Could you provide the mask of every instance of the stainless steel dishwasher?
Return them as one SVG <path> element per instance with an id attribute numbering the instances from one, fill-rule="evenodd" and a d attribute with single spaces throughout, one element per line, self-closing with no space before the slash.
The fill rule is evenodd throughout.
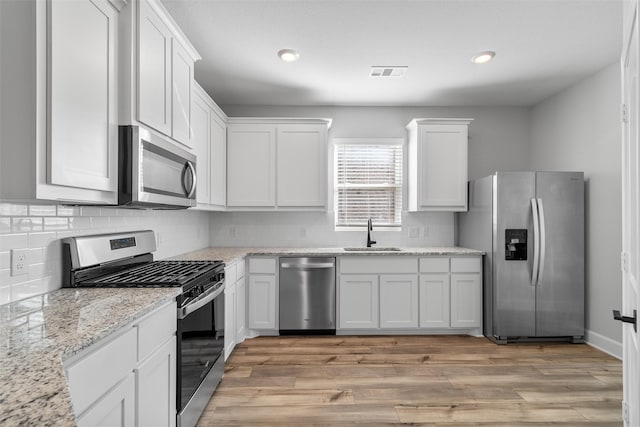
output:
<path id="1" fill-rule="evenodd" d="M 335 334 L 336 316 L 335 302 L 336 298 L 335 257 L 281 257 L 279 271 L 279 322 L 280 334 Z"/>

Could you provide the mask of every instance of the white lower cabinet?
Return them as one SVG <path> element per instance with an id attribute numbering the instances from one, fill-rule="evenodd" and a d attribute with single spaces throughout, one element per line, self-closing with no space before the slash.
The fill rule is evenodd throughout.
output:
<path id="1" fill-rule="evenodd" d="M 375 329 L 379 327 L 379 279 L 377 275 L 359 275 L 342 275 L 339 277 L 338 292 L 339 320 L 338 327 L 344 329 Z"/>
<path id="2" fill-rule="evenodd" d="M 405 275 L 380 275 L 380 328 L 418 328 L 418 279 L 416 275 L 407 274 Z"/>
<path id="3" fill-rule="evenodd" d="M 96 402 L 76 420 L 78 427 L 123 427 L 135 425 L 135 382 L 133 373 L 129 373 L 119 384 L 108 392 Z"/>
<path id="4" fill-rule="evenodd" d="M 385 330 L 416 333 L 465 333 L 480 334 L 482 325 L 482 258 L 478 256 L 431 256 L 427 257 L 395 256 L 345 256 L 338 259 L 338 332 L 348 333 L 352 330 L 361 330 L 365 333 L 381 333 Z"/>
<path id="5" fill-rule="evenodd" d="M 236 317 L 235 321 L 236 331 L 236 345 L 244 341 L 246 334 L 246 289 L 245 278 L 241 276 L 236 283 Z M 244 268 L 244 262 L 243 264 L 243 270 Z"/>
<path id="6" fill-rule="evenodd" d="M 81 353 L 66 361 L 65 365 L 71 398 L 78 425 L 83 426 L 141 426 L 176 427 L 176 337 L 177 313 L 175 300 L 147 315 L 135 324 L 126 327 L 93 345 Z"/>
<path id="7" fill-rule="evenodd" d="M 274 331 L 278 329 L 278 297 L 277 258 L 271 258 L 253 257 L 248 259 L 248 308 L 248 328 L 251 329 Z"/>
<path id="8" fill-rule="evenodd" d="M 176 368 L 177 364 L 176 357 L 176 336 L 170 339 L 136 368 L 137 398 L 136 426 L 174 427 L 176 418 Z"/>
<path id="9" fill-rule="evenodd" d="M 420 275 L 419 281 L 419 294 L 420 328 L 450 328 L 450 281 L 448 273 L 438 273 L 436 274 L 428 274 Z"/>
<path id="10" fill-rule="evenodd" d="M 276 320 L 277 316 L 276 307 L 276 294 L 277 292 L 275 275 L 249 275 L 249 328 L 254 329 L 277 329 Z"/>
<path id="11" fill-rule="evenodd" d="M 456 328 L 473 328 L 480 327 L 482 315 L 481 310 L 481 293 L 482 287 L 480 274 L 466 273 L 451 273 L 451 327 Z"/>
<path id="12" fill-rule="evenodd" d="M 236 297 L 236 283 L 232 283 L 229 287 L 225 285 L 224 298 L 224 359 L 226 361 L 233 351 L 236 344 L 236 306 L 237 302 Z"/>

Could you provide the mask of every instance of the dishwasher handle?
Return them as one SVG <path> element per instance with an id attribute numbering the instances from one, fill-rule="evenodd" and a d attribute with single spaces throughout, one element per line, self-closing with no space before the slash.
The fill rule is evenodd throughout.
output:
<path id="1" fill-rule="evenodd" d="M 281 268 L 290 269 L 326 269 L 335 267 L 335 264 L 331 262 L 323 263 L 293 263 L 285 262 L 281 264 Z"/>

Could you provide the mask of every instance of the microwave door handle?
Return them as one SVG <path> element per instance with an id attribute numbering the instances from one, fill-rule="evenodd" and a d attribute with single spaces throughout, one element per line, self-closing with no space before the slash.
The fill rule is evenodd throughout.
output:
<path id="1" fill-rule="evenodd" d="M 197 178 L 195 168 L 191 161 L 187 161 L 185 167 L 183 174 L 183 182 L 182 182 L 185 193 L 187 193 L 187 198 L 192 198 L 196 190 Z M 186 175 L 188 170 L 191 174 L 192 182 L 191 188 L 187 188 Z"/>

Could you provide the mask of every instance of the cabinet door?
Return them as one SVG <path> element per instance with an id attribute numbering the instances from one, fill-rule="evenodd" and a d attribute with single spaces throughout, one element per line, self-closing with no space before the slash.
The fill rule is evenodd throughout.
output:
<path id="1" fill-rule="evenodd" d="M 418 150 L 417 154 L 418 170 L 418 200 L 420 207 L 447 210 L 466 210 L 467 164 L 467 125 L 421 125 L 419 131 Z"/>
<path id="2" fill-rule="evenodd" d="M 470 328 L 481 327 L 481 310 L 482 306 L 481 299 L 481 274 L 451 274 L 451 327 Z"/>
<path id="3" fill-rule="evenodd" d="M 107 0 L 86 1 L 48 2 L 50 37 L 48 61 L 48 77 L 49 93 L 47 110 L 49 114 L 48 132 L 49 160 L 47 182 L 51 184 L 112 192 L 117 191 L 117 99 L 116 54 L 117 12 Z"/>
<path id="4" fill-rule="evenodd" d="M 236 326 L 236 345 L 244 341 L 246 334 L 246 293 L 245 278 L 241 277 L 236 283 L 236 320 L 235 318 Z"/>
<path id="5" fill-rule="evenodd" d="M 176 427 L 176 340 L 174 336 L 155 352 L 140 364 L 136 370 L 137 388 L 137 426 Z"/>
<path id="6" fill-rule="evenodd" d="M 210 202 L 210 189 L 209 185 L 210 179 L 210 166 L 209 162 L 210 156 L 210 122 L 210 109 L 205 100 L 196 92 L 193 98 L 192 119 L 192 127 L 191 144 L 197 157 L 197 165 L 196 169 L 197 173 L 196 199 L 198 204 L 203 204 L 208 205 Z"/>
<path id="7" fill-rule="evenodd" d="M 228 128 L 227 161 L 228 168 L 227 173 L 227 204 L 231 207 L 275 207 L 275 128 L 271 126 L 249 125 L 233 125 Z"/>
<path id="8" fill-rule="evenodd" d="M 276 277 L 273 275 L 249 275 L 249 329 L 276 329 L 276 296 L 277 292 L 276 283 Z"/>
<path id="9" fill-rule="evenodd" d="M 77 418 L 77 423 L 79 427 L 132 427 L 136 425 L 135 420 L 135 385 L 134 374 L 132 371 L 125 379 L 112 389 L 93 405 L 87 411 Z M 175 399 L 172 404 L 175 408 Z"/>
<path id="10" fill-rule="evenodd" d="M 441 274 L 430 274 L 420 275 L 419 291 L 419 295 L 420 309 L 419 307 L 420 322 L 419 326 L 422 328 L 450 328 L 450 282 L 448 272 Z"/>
<path id="11" fill-rule="evenodd" d="M 172 120 L 172 131 L 171 136 L 176 140 L 186 145 L 190 145 L 191 107 L 194 62 L 186 51 L 176 39 L 172 39 L 172 100 L 171 104 Z"/>
<path id="12" fill-rule="evenodd" d="M 210 177 L 210 204 L 222 207 L 226 206 L 226 194 L 227 183 L 226 179 L 227 169 L 227 153 L 226 146 L 227 144 L 226 123 L 215 114 L 211 114 L 210 131 L 210 157 L 209 161 Z"/>
<path id="13" fill-rule="evenodd" d="M 380 328 L 418 328 L 418 278 L 414 275 L 380 275 Z"/>
<path id="14" fill-rule="evenodd" d="M 341 275 L 339 278 L 338 290 L 339 314 L 339 328 L 346 329 L 374 329 L 379 327 L 379 280 L 377 275 Z"/>
<path id="15" fill-rule="evenodd" d="M 236 343 L 235 339 L 236 329 L 236 315 L 235 311 L 236 305 L 236 286 L 234 284 L 225 289 L 224 294 L 224 348 L 224 359 L 226 361 L 233 351 Z"/>
<path id="16" fill-rule="evenodd" d="M 169 30 L 160 18 L 145 0 L 140 0 L 139 5 L 138 60 L 138 120 L 147 125 L 166 135 L 171 135 L 171 122 L 172 118 L 171 103 L 171 68 L 172 64 L 171 45 L 172 36 Z"/>
<path id="17" fill-rule="evenodd" d="M 327 198 L 327 127 L 322 125 L 280 125 L 277 131 L 277 205 L 288 207 L 325 207 Z"/>

